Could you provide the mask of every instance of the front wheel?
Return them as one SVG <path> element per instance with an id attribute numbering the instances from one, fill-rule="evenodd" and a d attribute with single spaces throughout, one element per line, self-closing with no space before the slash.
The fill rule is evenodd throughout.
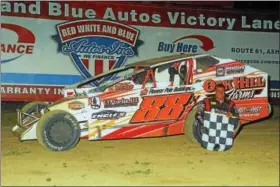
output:
<path id="1" fill-rule="evenodd" d="M 80 138 L 80 127 L 75 117 L 71 114 L 62 110 L 53 110 L 55 111 L 50 111 L 46 113 L 46 114 L 42 116 L 38 123 L 36 131 L 37 138 L 40 144 L 46 148 L 53 151 L 65 151 L 70 149 L 74 147 L 78 142 Z"/>

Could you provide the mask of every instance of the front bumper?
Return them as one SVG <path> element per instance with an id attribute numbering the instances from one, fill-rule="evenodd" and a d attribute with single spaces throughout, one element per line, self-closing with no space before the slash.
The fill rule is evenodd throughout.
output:
<path id="1" fill-rule="evenodd" d="M 27 113 L 20 111 L 22 110 L 17 109 L 17 122 L 18 126 L 26 129 L 32 125 L 33 124 L 39 121 L 40 118 L 36 116 L 31 115 Z"/>
<path id="2" fill-rule="evenodd" d="M 24 129 L 17 125 L 16 125 L 12 128 L 12 132 L 15 137 L 17 137 L 20 141 L 31 140 L 36 140 L 37 138 L 36 133 L 37 123 L 34 124 L 30 127 L 28 129 Z"/>
<path id="3" fill-rule="evenodd" d="M 20 141 L 28 140 L 32 140 L 37 139 L 36 134 L 36 130 L 37 124 L 40 118 L 41 117 L 34 116 L 24 112 L 18 109 L 17 112 L 17 124 L 12 128 L 12 132 L 14 136 L 18 137 Z"/>

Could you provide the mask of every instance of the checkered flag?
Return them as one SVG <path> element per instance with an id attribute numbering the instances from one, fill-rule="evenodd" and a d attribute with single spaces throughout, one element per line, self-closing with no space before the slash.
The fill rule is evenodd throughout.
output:
<path id="1" fill-rule="evenodd" d="M 237 126 L 239 122 L 238 118 L 234 117 L 229 118 L 225 115 L 212 112 L 204 112 L 204 129 L 202 132 L 202 140 L 201 145 L 208 150 L 215 151 L 225 151 L 231 148 L 233 144 L 233 133 Z"/>

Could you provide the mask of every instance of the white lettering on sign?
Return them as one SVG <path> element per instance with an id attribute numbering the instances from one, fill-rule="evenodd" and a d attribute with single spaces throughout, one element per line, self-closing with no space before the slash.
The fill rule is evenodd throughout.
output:
<path id="1" fill-rule="evenodd" d="M 96 13 L 95 10 L 91 9 L 87 9 L 81 8 L 70 7 L 70 5 L 66 3 L 65 2 L 64 7 L 59 3 L 49 2 L 49 15 L 52 16 L 63 16 L 68 17 L 70 16 L 74 18 L 84 18 L 82 17 L 90 18 L 94 18 L 96 17 Z M 63 10 L 65 11 L 62 11 Z"/>
<path id="2" fill-rule="evenodd" d="M 195 25 L 199 24 L 201 26 L 207 26 L 205 25 L 212 27 L 223 27 L 224 25 L 228 25 L 227 26 L 226 28 L 229 30 L 232 30 L 236 20 L 235 18 L 231 18 L 219 17 L 221 18 L 210 17 L 206 18 L 203 14 L 201 14 L 197 17 L 193 16 L 186 17 L 185 12 L 167 12 L 168 17 L 171 24 L 178 24 L 178 20 L 182 24 Z"/>
<path id="3" fill-rule="evenodd" d="M 280 98 L 280 90 L 271 90 L 270 93 L 270 97 L 273 98 Z"/>
<path id="4" fill-rule="evenodd" d="M 246 28 L 261 29 L 271 30 L 274 29 L 279 30 L 280 28 L 280 22 L 279 20 L 274 22 L 271 20 L 261 20 L 255 19 L 249 22 L 250 21 L 248 21 L 246 16 L 242 16 L 241 19 L 241 24 L 242 28 Z"/>
<path id="5" fill-rule="evenodd" d="M 40 12 L 41 6 L 41 2 L 39 1 L 34 2 L 36 3 L 31 3 L 28 5 L 23 2 L 10 2 L 4 1 L 6 2 L 1 2 L 1 13 L 5 12 L 16 13 L 25 13 L 35 15 L 40 15 L 41 11 Z"/>
<path id="6" fill-rule="evenodd" d="M 100 32 L 101 25 L 99 24 L 89 24 L 85 25 L 77 25 L 77 27 L 78 33 L 91 32 Z"/>
<path id="7" fill-rule="evenodd" d="M 126 6 L 120 11 L 119 7 L 112 5 L 105 8 L 103 4 L 99 5 L 103 8 L 96 9 L 94 5 L 90 3 L 85 5 L 76 3 L 58 2 L 46 2 L 47 8 L 39 1 L 29 3 L 19 2 L 5 1 L 1 3 L 1 13 L 17 13 L 29 15 L 40 15 L 58 17 L 84 19 L 100 19 L 111 20 L 119 22 L 125 22 L 155 24 L 164 24 L 180 26 L 195 26 L 203 28 L 205 27 L 212 28 L 219 28 L 229 30 L 239 29 L 264 30 L 280 30 L 280 22 L 277 18 L 271 19 L 264 18 L 260 19 L 254 18 L 248 18 L 247 16 L 233 13 L 223 17 L 223 14 L 209 13 L 210 12 L 197 14 L 191 9 L 184 11 L 174 11 L 157 7 L 159 9 L 151 8 L 147 8 L 143 10 L 143 6 L 138 10 L 136 5 L 134 10 Z M 48 12 L 41 11 L 41 9 L 48 9 Z"/>
<path id="8" fill-rule="evenodd" d="M 10 53 L 27 54 L 32 54 L 33 52 L 34 46 L 32 45 L 15 44 L 7 44 L 1 43 L 1 52 L 6 53 Z"/>
<path id="9" fill-rule="evenodd" d="M 52 95 L 63 95 L 63 89 L 61 88 L 53 88 L 53 89 L 45 87 L 32 87 L 14 86 L 1 86 L 1 94 L 20 94 L 35 95 L 40 94 L 47 95 L 51 94 Z"/>
<path id="10" fill-rule="evenodd" d="M 105 10 L 105 12 L 102 18 L 103 19 L 107 19 L 117 21 L 128 21 L 145 23 L 150 22 L 155 23 L 153 24 L 161 23 L 161 15 L 157 14 L 151 14 L 151 15 L 147 13 L 139 13 L 135 10 L 125 11 L 124 12 L 120 11 L 114 11 L 113 8 L 109 7 Z"/>

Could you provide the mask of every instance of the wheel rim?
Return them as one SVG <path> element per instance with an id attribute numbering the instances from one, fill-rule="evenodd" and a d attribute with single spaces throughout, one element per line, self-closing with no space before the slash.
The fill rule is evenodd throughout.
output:
<path id="1" fill-rule="evenodd" d="M 47 137 L 50 143 L 54 145 L 61 146 L 71 142 L 71 139 L 74 134 L 73 128 L 69 122 L 65 120 L 59 120 L 51 124 L 47 130 Z"/>

